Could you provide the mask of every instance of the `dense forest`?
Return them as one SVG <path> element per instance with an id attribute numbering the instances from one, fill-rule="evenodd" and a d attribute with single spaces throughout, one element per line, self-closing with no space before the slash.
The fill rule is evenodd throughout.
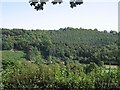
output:
<path id="1" fill-rule="evenodd" d="M 85 90 L 91 88 L 109 88 L 107 89 L 116 88 L 120 88 L 120 67 L 119 69 L 120 61 L 120 52 L 119 50 L 120 46 L 119 37 L 119 33 L 115 31 L 113 31 L 107 32 L 106 30 L 102 31 L 98 31 L 97 29 L 91 30 L 93 29 L 76 28 L 69 27 L 65 28 L 61 28 L 58 30 L 35 30 L 13 29 L 9 29 L 1 28 L 2 38 L 2 66 L 3 69 L 2 74 L 3 83 L 2 85 L 5 89 L 22 88 L 28 88 L 32 90 L 32 88 L 36 88 L 47 89 L 45 88 L 54 89 L 66 89 L 64 90 L 73 89 L 81 89 Z"/>

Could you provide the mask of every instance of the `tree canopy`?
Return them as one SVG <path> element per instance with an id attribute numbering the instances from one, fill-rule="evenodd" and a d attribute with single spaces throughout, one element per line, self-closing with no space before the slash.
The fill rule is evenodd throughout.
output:
<path id="1" fill-rule="evenodd" d="M 58 30 L 52 30 L 46 31 L 48 30 L 32 30 L 14 29 L 9 30 L 5 29 L 2 29 L 2 41 L 3 39 L 2 48 L 4 50 L 9 50 L 13 49 L 18 50 L 23 50 L 27 55 L 26 54 L 28 60 L 37 62 L 35 57 L 40 58 L 42 55 L 42 58 L 47 59 L 51 57 L 52 58 L 59 58 L 59 60 L 65 63 L 68 63 L 75 60 L 80 61 L 78 62 L 88 64 L 91 62 L 95 62 L 96 64 L 101 66 L 103 62 L 108 65 L 111 64 L 115 65 L 117 64 L 118 65 L 118 41 L 118 33 L 114 31 L 106 32 L 101 32 L 95 29 L 96 30 L 85 29 L 79 28 L 81 29 L 68 27 L 66 28 L 61 28 Z"/>

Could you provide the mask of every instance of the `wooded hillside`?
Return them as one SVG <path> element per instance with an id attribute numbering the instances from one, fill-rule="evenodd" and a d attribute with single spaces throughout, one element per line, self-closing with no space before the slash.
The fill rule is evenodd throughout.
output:
<path id="1" fill-rule="evenodd" d="M 87 29 L 79 28 L 81 29 L 68 27 L 66 28 L 61 28 L 58 30 L 32 30 L 14 29 L 10 29 L 12 30 L 6 29 L 2 29 L 2 49 L 5 50 L 12 50 L 10 49 L 17 50 L 21 50 L 25 52 L 27 54 L 26 57 L 29 60 L 34 60 L 29 56 L 34 57 L 36 56 L 35 52 L 42 57 L 42 58 L 47 60 L 49 58 L 58 58 L 63 62 L 66 63 L 70 63 L 68 62 L 76 60 L 79 61 L 81 63 L 89 64 L 90 62 L 94 62 L 98 65 L 102 63 L 109 64 L 118 65 L 119 61 L 118 54 L 118 33 L 114 31 L 106 32 L 108 31 L 101 31 L 101 32 L 96 29 L 92 30 L 91 29 Z"/>

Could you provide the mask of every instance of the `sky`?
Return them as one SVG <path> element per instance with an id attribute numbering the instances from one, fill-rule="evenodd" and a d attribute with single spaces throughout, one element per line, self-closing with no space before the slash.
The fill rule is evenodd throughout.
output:
<path id="1" fill-rule="evenodd" d="M 83 4 L 72 9 L 69 5 L 69 1 L 68 0 L 64 0 L 62 4 L 58 5 L 53 5 L 49 2 L 44 6 L 44 10 L 42 11 L 37 11 L 32 7 L 28 4 L 29 0 L 1 0 L 0 3 L 0 19 L 1 17 L 0 24 L 0 28 L 7 28 L 11 29 L 14 28 L 33 29 L 37 29 L 52 30 L 67 27 L 81 28 L 80 27 L 87 29 L 93 29 L 97 28 L 100 31 L 106 30 L 109 31 L 111 30 L 118 31 L 118 1 L 120 0 L 83 0 L 84 3 Z"/>

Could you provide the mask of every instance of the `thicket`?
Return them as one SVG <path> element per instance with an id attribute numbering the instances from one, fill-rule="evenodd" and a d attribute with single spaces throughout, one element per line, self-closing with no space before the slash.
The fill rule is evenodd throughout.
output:
<path id="1" fill-rule="evenodd" d="M 25 60 L 20 60 L 22 61 L 16 60 L 12 60 L 7 63 L 2 65 L 6 67 L 5 68 L 3 72 L 2 71 L 3 77 L 2 76 L 3 81 L 4 89 L 26 89 L 33 90 L 34 88 L 45 89 L 60 89 L 64 90 L 75 89 L 86 89 L 106 89 L 104 88 L 111 89 L 119 89 L 120 87 L 120 69 L 115 69 L 113 70 L 109 69 L 108 72 L 106 71 L 104 67 L 99 67 L 94 63 L 87 65 L 80 64 L 79 62 L 70 63 L 66 65 L 62 64 L 63 63 L 45 64 L 36 64 L 29 62 Z"/>

